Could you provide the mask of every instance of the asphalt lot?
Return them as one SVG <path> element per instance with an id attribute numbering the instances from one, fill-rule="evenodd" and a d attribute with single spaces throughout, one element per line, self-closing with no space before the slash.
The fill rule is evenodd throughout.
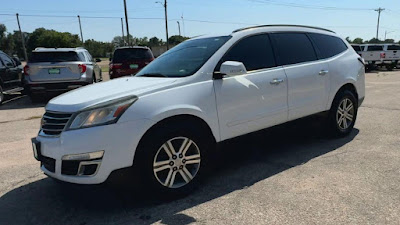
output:
<path id="1" fill-rule="evenodd" d="M 135 188 L 113 185 L 81 186 L 60 184 L 42 174 L 39 169 L 39 163 L 33 159 L 30 141 L 37 133 L 44 104 L 32 104 L 26 96 L 15 95 L 0 108 L 0 224 L 75 224 L 79 225 L 100 224 L 187 224 L 191 223 L 206 224 L 400 224 L 400 71 L 368 73 L 366 86 L 367 94 L 365 102 L 360 109 L 354 131 L 349 137 L 338 139 L 327 138 L 319 119 L 312 117 L 300 120 L 240 138 L 224 146 L 215 169 L 199 190 L 187 197 L 173 201 L 158 200 L 151 198 L 151 193 L 140 194 Z"/>

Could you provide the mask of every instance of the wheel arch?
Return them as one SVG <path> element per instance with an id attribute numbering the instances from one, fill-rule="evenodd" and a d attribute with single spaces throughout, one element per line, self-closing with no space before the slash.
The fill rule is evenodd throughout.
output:
<path id="1" fill-rule="evenodd" d="M 338 88 L 333 96 L 330 100 L 329 102 L 329 106 L 326 108 L 330 109 L 332 105 L 333 101 L 334 101 L 338 94 L 345 90 L 347 90 L 351 91 L 355 96 L 358 103 L 359 99 L 359 98 L 357 89 L 355 83 L 351 82 L 347 82 Z"/>

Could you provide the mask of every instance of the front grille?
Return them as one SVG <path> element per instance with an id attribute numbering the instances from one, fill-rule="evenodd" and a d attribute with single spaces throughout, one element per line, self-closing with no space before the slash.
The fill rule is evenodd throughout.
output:
<path id="1" fill-rule="evenodd" d="M 65 127 L 72 115 L 71 113 L 50 112 L 46 112 L 43 117 L 42 121 L 42 125 L 41 129 L 46 135 L 50 135 L 54 136 L 58 135 L 63 131 Z"/>

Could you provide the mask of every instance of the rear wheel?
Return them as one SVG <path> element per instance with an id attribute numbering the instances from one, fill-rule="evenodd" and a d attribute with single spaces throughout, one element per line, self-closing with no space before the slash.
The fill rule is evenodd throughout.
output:
<path id="1" fill-rule="evenodd" d="M 344 90 L 337 95 L 334 100 L 328 116 L 328 121 L 331 132 L 336 136 L 345 136 L 349 134 L 352 130 L 354 126 L 356 120 L 358 108 L 358 102 L 356 98 L 352 92 L 348 90 Z"/>
<path id="2" fill-rule="evenodd" d="M 150 132 L 141 143 L 135 156 L 134 169 L 137 172 L 146 188 L 151 190 L 158 194 L 163 198 L 171 198 L 191 193 L 197 185 L 207 166 L 209 157 L 208 156 L 209 151 L 213 146 L 212 141 L 207 140 L 208 135 L 201 132 L 201 129 L 196 129 L 192 126 L 183 124 L 178 124 L 162 128 L 158 128 Z"/>
<path id="3" fill-rule="evenodd" d="M 95 75 L 93 72 L 92 79 L 92 83 L 97 83 L 97 80 Z"/>

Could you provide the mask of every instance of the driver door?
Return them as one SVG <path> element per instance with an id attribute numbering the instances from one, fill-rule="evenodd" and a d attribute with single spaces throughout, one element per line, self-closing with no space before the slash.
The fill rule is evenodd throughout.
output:
<path id="1" fill-rule="evenodd" d="M 244 38 L 236 43 L 224 56 L 216 69 L 218 71 L 221 63 L 228 61 L 233 61 L 242 62 L 245 66 L 248 72 L 242 75 L 232 76 L 214 80 L 214 85 L 215 89 L 221 136 L 222 140 L 228 139 L 279 124 L 287 121 L 288 117 L 288 109 L 287 94 L 288 88 L 286 75 L 282 67 L 277 67 L 268 34 L 262 34 Z"/>

